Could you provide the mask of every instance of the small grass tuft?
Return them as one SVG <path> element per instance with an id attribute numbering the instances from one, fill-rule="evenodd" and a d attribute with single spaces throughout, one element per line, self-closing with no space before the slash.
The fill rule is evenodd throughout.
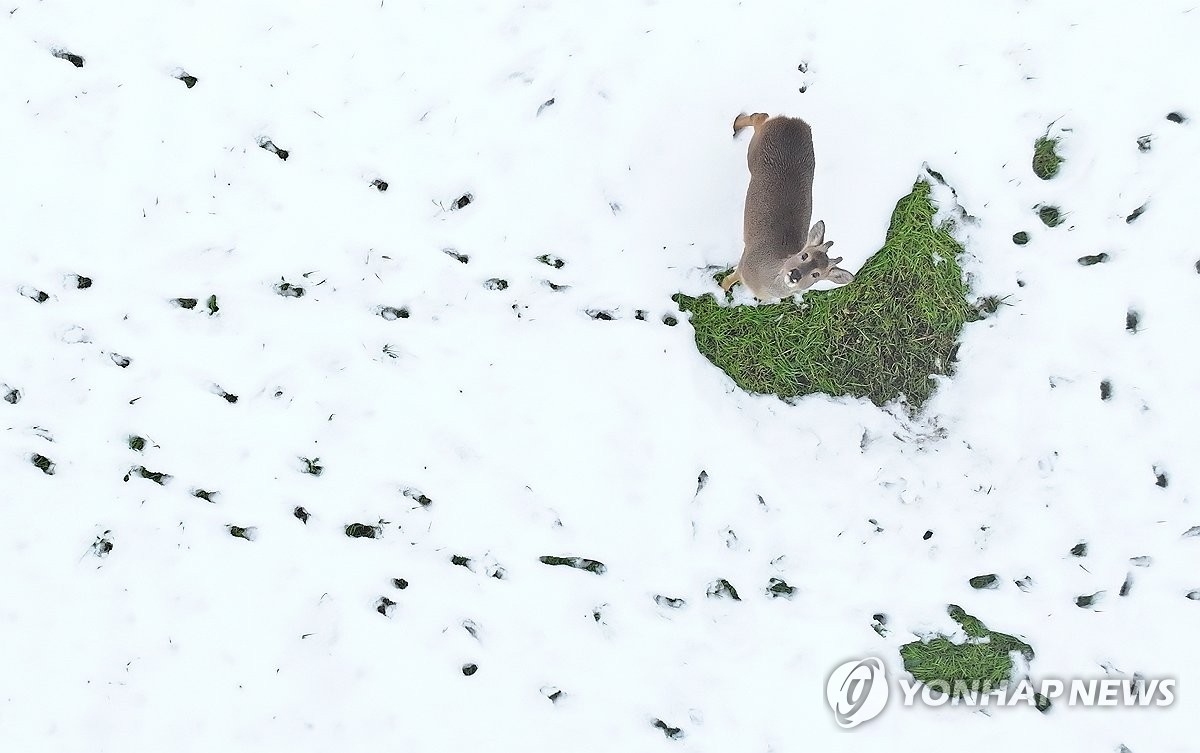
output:
<path id="1" fill-rule="evenodd" d="M 347 537 L 356 538 L 367 538 L 374 539 L 382 537 L 383 530 L 381 526 L 358 523 L 352 523 L 344 526 L 344 532 Z"/>
<path id="2" fill-rule="evenodd" d="M 966 613 L 957 605 L 950 605 L 947 611 L 971 640 L 961 644 L 954 643 L 944 636 L 905 644 L 899 648 L 906 669 L 919 681 L 932 687 L 947 688 L 952 695 L 960 695 L 964 689 L 993 689 L 1006 685 L 1011 678 L 1013 666 L 1010 654 L 1018 651 L 1027 662 L 1033 659 L 1034 651 L 1030 645 L 1013 636 L 990 630 L 978 619 Z"/>
<path id="3" fill-rule="evenodd" d="M 249 541 L 254 541 L 257 536 L 257 528 L 252 526 L 245 527 L 234 525 L 228 525 L 227 529 L 231 536 Z"/>
<path id="4" fill-rule="evenodd" d="M 983 589 L 994 589 L 998 587 L 999 579 L 996 574 L 986 574 L 984 575 L 976 576 L 969 579 L 969 585 L 974 589 L 980 590 Z"/>
<path id="5" fill-rule="evenodd" d="M 150 470 L 142 466 L 134 466 L 124 477 L 123 481 L 128 482 L 133 476 L 139 476 L 144 479 L 151 481 L 161 486 L 166 485 L 173 477 L 169 474 Z"/>
<path id="6" fill-rule="evenodd" d="M 1056 227 L 1064 223 L 1065 217 L 1060 208 L 1052 205 L 1038 205 L 1036 209 L 1039 219 L 1048 227 Z"/>
<path id="7" fill-rule="evenodd" d="M 1056 176 L 1065 160 L 1057 153 L 1057 147 L 1060 141 L 1058 137 L 1043 136 L 1035 140 L 1032 167 L 1036 176 L 1043 180 L 1049 180 Z"/>
<path id="8" fill-rule="evenodd" d="M 1092 255 L 1087 255 L 1079 257 L 1076 261 L 1082 266 L 1091 266 L 1093 265 L 1107 262 L 1110 258 L 1109 254 L 1105 252 Z"/>
<path id="9" fill-rule="evenodd" d="M 708 585 L 706 592 L 707 598 L 718 599 L 728 598 L 737 601 L 742 601 L 735 587 L 727 579 L 719 579 Z"/>
<path id="10" fill-rule="evenodd" d="M 778 598 L 783 597 L 788 599 L 792 598 L 797 590 L 795 586 L 790 586 L 787 582 L 781 579 L 772 577 L 769 581 L 766 591 L 766 595 L 771 598 Z"/>
<path id="11" fill-rule="evenodd" d="M 669 724 L 660 719 L 653 719 L 652 726 L 662 731 L 665 736 L 669 739 L 676 740 L 682 739 L 685 735 L 684 731 L 680 728 Z"/>
<path id="12" fill-rule="evenodd" d="M 967 300 L 968 291 L 957 258 L 961 248 L 946 226 L 935 226 L 929 184 L 922 180 L 896 205 L 883 248 L 868 260 L 851 284 L 833 290 L 808 294 L 801 304 L 791 300 L 769 305 L 722 307 L 711 294 L 696 298 L 680 294 L 673 297 L 683 311 L 690 312 L 698 349 L 745 390 L 788 399 L 812 393 L 866 397 L 881 405 L 903 395 L 914 409 L 920 407 L 934 390 L 932 376 L 949 373 L 952 350 L 964 324 L 979 317 Z"/>
<path id="13" fill-rule="evenodd" d="M 51 51 L 54 57 L 67 61 L 77 68 L 82 68 L 85 64 L 85 60 L 83 57 L 66 50 L 60 49 L 55 49 Z"/>
<path id="14" fill-rule="evenodd" d="M 993 295 L 983 297 L 976 301 L 974 307 L 977 314 L 978 318 L 983 319 L 995 314 L 1001 307 L 1009 305 L 1006 300 L 1009 296 L 998 296 Z"/>
<path id="15" fill-rule="evenodd" d="M 545 564 L 553 566 L 565 566 L 590 572 L 598 575 L 602 575 L 607 571 L 607 567 L 601 562 L 587 558 L 572 556 L 563 557 L 561 556 L 547 555 L 539 557 L 539 561 Z"/>
<path id="16" fill-rule="evenodd" d="M 48 458 L 35 452 L 30 458 L 31 463 L 37 468 L 47 475 L 55 475 L 56 464 Z"/>

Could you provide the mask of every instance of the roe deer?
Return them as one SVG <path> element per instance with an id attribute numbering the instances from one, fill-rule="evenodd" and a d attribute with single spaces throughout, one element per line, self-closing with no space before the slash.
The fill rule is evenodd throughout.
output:
<path id="1" fill-rule="evenodd" d="M 828 250 L 833 243 L 824 241 L 824 222 L 819 221 L 809 229 L 815 161 L 810 126 L 802 119 L 756 113 L 751 115 L 741 114 L 734 120 L 734 137 L 745 127 L 752 127 L 754 132 L 748 148 L 748 164 L 751 176 L 746 198 L 744 220 L 744 250 L 736 267 L 721 283 L 725 292 L 741 281 L 758 300 L 784 299 L 824 279 L 840 284 L 852 282 L 855 276 L 836 265 L 842 258 L 829 258 Z"/>

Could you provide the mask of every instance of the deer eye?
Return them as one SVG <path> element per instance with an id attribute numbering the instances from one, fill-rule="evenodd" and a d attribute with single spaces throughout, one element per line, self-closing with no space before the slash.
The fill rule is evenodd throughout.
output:
<path id="1" fill-rule="evenodd" d="M 804 261 L 808 260 L 809 256 L 810 255 L 806 252 L 802 253 L 801 257 L 800 257 L 802 261 Z"/>
<path id="2" fill-rule="evenodd" d="M 813 272 L 811 276 L 814 278 L 818 278 L 820 275 L 820 273 L 818 272 Z"/>

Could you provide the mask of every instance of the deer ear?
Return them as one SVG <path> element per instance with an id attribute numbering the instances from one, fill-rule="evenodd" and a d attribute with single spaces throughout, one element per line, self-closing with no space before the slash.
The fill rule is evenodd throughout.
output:
<path id="1" fill-rule="evenodd" d="M 813 246 L 820 245 L 823 241 L 825 230 L 823 219 L 815 224 L 810 229 L 806 243 L 807 246 Z"/>
<path id="2" fill-rule="evenodd" d="M 834 267 L 825 278 L 837 284 L 842 285 L 850 283 L 854 280 L 854 276 L 848 271 L 839 267 Z"/>

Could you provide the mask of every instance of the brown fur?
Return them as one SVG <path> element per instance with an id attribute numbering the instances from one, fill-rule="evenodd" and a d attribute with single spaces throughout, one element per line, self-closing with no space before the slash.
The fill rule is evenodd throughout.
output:
<path id="1" fill-rule="evenodd" d="M 744 219 L 744 251 L 734 271 L 722 281 L 725 291 L 741 281 L 757 299 L 767 300 L 789 297 L 824 279 L 843 284 L 853 281 L 853 274 L 836 266 L 841 257 L 830 259 L 827 252 L 832 243 L 824 241 L 824 222 L 819 222 L 810 229 L 812 190 L 815 160 L 810 126 L 802 119 L 756 113 L 738 115 L 733 124 L 734 135 L 749 126 L 754 132 L 748 148 L 747 160 L 751 176 L 746 199 Z"/>

